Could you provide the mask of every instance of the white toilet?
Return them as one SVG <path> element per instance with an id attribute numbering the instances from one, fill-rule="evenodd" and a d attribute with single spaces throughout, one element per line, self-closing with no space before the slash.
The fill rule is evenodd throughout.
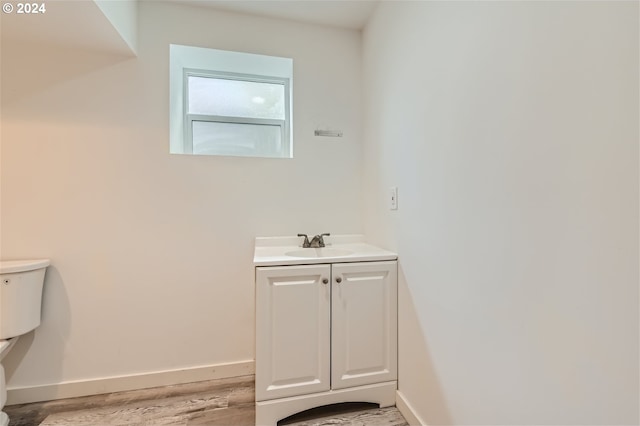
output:
<path id="1" fill-rule="evenodd" d="M 4 407 L 7 395 L 4 369 L 1 363 L 5 356 L 15 344 L 19 336 L 29 332 L 39 326 L 41 319 L 41 312 L 42 292 L 46 267 L 51 263 L 48 259 L 33 260 L 0 261 L 0 411 Z M 0 412 L 0 426 L 8 426 L 9 419 L 5 412 Z"/>

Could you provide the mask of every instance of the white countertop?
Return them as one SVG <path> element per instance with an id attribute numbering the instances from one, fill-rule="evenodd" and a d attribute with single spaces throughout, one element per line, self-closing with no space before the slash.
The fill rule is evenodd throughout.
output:
<path id="1" fill-rule="evenodd" d="M 366 243 L 363 235 L 339 235 L 324 237 L 325 249 L 302 248 L 303 237 L 256 237 L 253 264 L 257 266 L 298 265 L 307 264 L 336 263 L 370 261 L 397 260 L 397 254 Z M 350 252 L 345 255 L 337 255 L 346 251 Z M 294 253 L 294 256 L 286 253 Z"/>

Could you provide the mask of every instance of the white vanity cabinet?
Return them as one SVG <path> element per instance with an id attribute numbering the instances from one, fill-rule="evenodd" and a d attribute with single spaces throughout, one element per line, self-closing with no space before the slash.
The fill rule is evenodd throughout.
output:
<path id="1" fill-rule="evenodd" d="M 330 332 L 331 296 L 330 287 L 331 269 L 330 265 L 305 265 L 303 266 L 269 267 L 257 267 L 256 272 L 256 400 L 259 401 L 330 390 Z"/>
<path id="2" fill-rule="evenodd" d="M 256 266 L 256 425 L 275 425 L 278 420 L 313 407 L 342 402 L 374 402 L 383 407 L 394 405 L 397 375 L 397 260 L 278 266 Z"/>
<path id="3" fill-rule="evenodd" d="M 338 389 L 397 380 L 397 261 L 379 262 L 345 263 L 332 265 L 331 316 L 331 389 Z"/>

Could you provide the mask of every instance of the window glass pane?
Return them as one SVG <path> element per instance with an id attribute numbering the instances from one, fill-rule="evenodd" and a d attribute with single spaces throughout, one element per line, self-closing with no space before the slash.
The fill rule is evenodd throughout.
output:
<path id="1" fill-rule="evenodd" d="M 285 120 L 285 92 L 283 84 L 243 81 L 209 77 L 188 76 L 188 114 L 194 114 L 239 117 L 273 119 Z"/>
<path id="2" fill-rule="evenodd" d="M 213 122 L 203 121 L 194 121 L 192 126 L 193 154 L 212 155 L 247 156 L 278 157 L 283 157 L 281 126 Z"/>

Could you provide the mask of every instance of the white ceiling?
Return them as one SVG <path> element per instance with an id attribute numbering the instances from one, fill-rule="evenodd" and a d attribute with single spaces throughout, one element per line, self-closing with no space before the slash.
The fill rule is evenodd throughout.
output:
<path id="1" fill-rule="evenodd" d="M 353 29 L 363 29 L 378 1 L 372 0 L 249 0 L 169 0 L 177 3 L 212 8 L 269 17 L 289 19 L 302 22 L 346 28 Z"/>

